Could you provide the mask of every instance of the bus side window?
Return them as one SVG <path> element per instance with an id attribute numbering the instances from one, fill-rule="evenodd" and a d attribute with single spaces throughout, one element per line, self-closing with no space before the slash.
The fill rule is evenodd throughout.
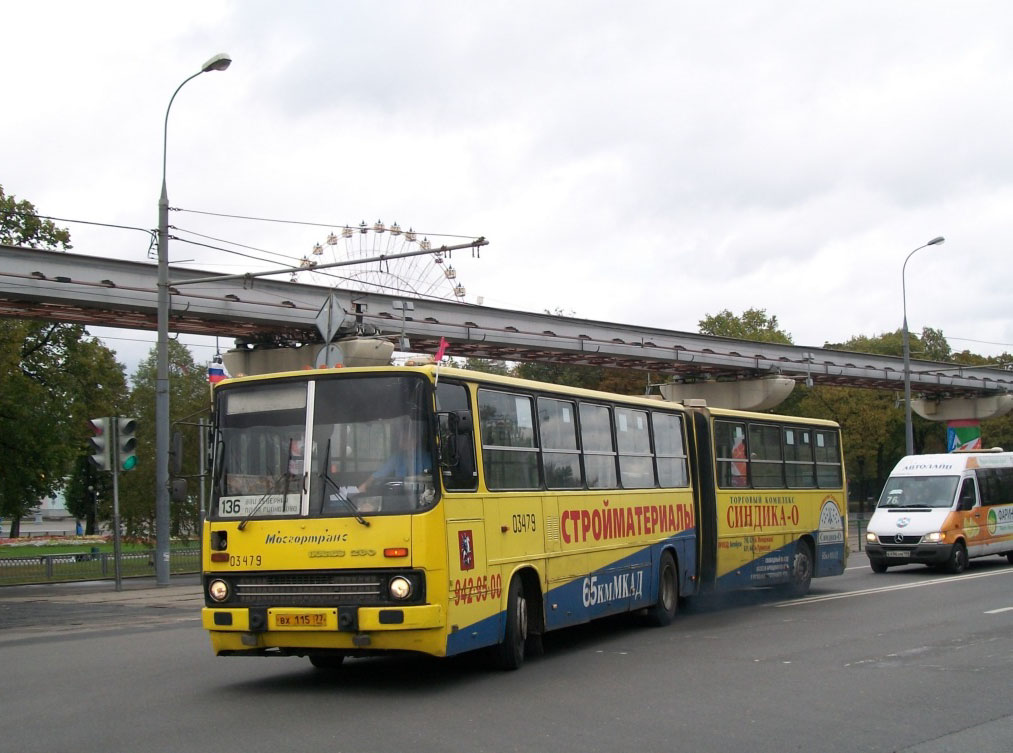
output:
<path id="1" fill-rule="evenodd" d="M 474 491 L 477 487 L 477 478 L 472 420 L 467 391 L 464 385 L 441 382 L 437 388 L 438 429 L 440 444 L 440 467 L 445 487 L 449 490 Z"/>
<path id="2" fill-rule="evenodd" d="M 965 478 L 962 484 L 959 496 L 958 505 L 958 510 L 964 511 L 972 509 L 975 505 L 977 498 L 975 490 L 975 481 L 971 478 Z"/>

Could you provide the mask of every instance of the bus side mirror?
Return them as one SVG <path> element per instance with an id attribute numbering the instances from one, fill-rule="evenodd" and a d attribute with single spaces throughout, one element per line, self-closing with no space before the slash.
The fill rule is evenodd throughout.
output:
<path id="1" fill-rule="evenodd" d="M 452 431 L 457 436 L 470 436 L 472 433 L 472 416 L 471 411 L 467 410 L 453 411 L 449 414 Z"/>
<path id="2" fill-rule="evenodd" d="M 440 449 L 440 467 L 450 472 L 450 476 L 455 479 L 454 488 L 468 488 L 472 486 L 475 475 L 475 465 L 473 439 L 472 414 L 470 410 L 439 412 L 438 418 Z"/>

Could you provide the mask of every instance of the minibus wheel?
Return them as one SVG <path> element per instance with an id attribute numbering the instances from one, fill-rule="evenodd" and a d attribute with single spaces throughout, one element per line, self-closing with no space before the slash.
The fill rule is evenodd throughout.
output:
<path id="1" fill-rule="evenodd" d="M 944 567 L 946 571 L 952 574 L 958 574 L 962 572 L 966 569 L 968 562 L 968 557 L 966 547 L 962 541 L 957 541 L 953 546 Z"/>
<path id="2" fill-rule="evenodd" d="M 1007 559 L 1010 564 L 1013 564 L 1013 552 L 1006 552 L 1005 555 Z"/>
<path id="3" fill-rule="evenodd" d="M 877 559 L 869 559 L 871 569 L 875 573 L 886 573 L 888 566 L 884 561 Z"/>

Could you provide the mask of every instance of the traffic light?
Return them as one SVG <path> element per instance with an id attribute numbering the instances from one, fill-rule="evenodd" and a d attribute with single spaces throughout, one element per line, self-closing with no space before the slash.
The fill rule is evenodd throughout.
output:
<path id="1" fill-rule="evenodd" d="M 128 417 L 117 417 L 117 468 L 122 471 L 128 471 L 136 468 L 137 458 L 136 452 L 137 442 L 135 435 L 136 427 L 136 420 Z"/>
<path id="2" fill-rule="evenodd" d="M 111 456 L 111 436 L 110 431 L 111 425 L 109 417 L 93 418 L 89 422 L 95 433 L 88 441 L 90 453 L 90 462 L 100 470 L 108 471 L 112 469 Z"/>

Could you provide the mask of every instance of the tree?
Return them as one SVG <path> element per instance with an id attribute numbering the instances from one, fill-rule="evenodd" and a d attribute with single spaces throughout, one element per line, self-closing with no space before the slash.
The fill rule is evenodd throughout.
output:
<path id="1" fill-rule="evenodd" d="M 8 245 L 25 247 L 69 250 L 71 247 L 69 230 L 57 228 L 51 220 L 38 218 L 34 205 L 24 200 L 18 202 L 13 195 L 6 196 L 0 184 L 0 243 Z"/>
<path id="2" fill-rule="evenodd" d="M 157 352 L 153 348 L 147 359 L 139 365 L 132 379 L 133 387 L 129 401 L 129 414 L 137 419 L 138 465 L 134 470 L 120 476 L 120 503 L 121 521 L 127 536 L 149 540 L 155 535 L 155 393 L 157 374 Z M 183 475 L 196 477 L 199 473 L 199 434 L 196 424 L 199 418 L 208 417 L 210 410 L 210 387 L 205 369 L 196 365 L 189 349 L 172 339 L 168 344 L 171 431 L 180 430 L 184 436 Z M 171 536 L 176 537 L 195 535 L 199 530 L 198 486 L 190 483 L 187 501 L 172 504 L 170 518 Z"/>
<path id="3" fill-rule="evenodd" d="M 708 315 L 698 323 L 700 333 L 709 335 L 761 342 L 792 344 L 791 334 L 781 330 L 776 316 L 768 316 L 765 309 L 750 308 L 744 311 L 740 317 L 726 309 L 715 315 Z"/>
<path id="4" fill-rule="evenodd" d="M 104 415 L 125 396 L 125 379 L 112 353 L 93 338 L 87 338 L 83 326 L 14 319 L 0 320 L 0 449 L 5 461 L 5 471 L 0 477 L 0 514 L 11 517 L 11 537 L 19 535 L 21 517 L 38 505 L 38 501 L 60 489 L 69 473 L 76 477 L 83 472 L 78 461 L 85 452 L 88 418 Z M 0 243 L 34 248 L 71 249 L 69 232 L 38 216 L 32 203 L 5 194 L 0 185 Z M 75 490 L 69 501 L 73 505 L 79 495 Z"/>
<path id="5" fill-rule="evenodd" d="M 0 450 L 5 460 L 5 471 L 0 478 L 0 514 L 12 517 L 11 537 L 19 535 L 21 518 L 37 505 L 41 498 L 54 494 L 71 472 L 76 458 L 83 454 L 89 430 L 86 423 L 90 407 L 112 405 L 124 395 L 121 366 L 119 386 L 108 373 L 94 371 L 94 359 L 102 352 L 107 363 L 116 364 L 110 352 L 94 340 L 86 341 L 83 326 L 9 319 L 0 321 Z M 108 390 L 108 399 L 98 396 Z"/>
<path id="6" fill-rule="evenodd" d="M 508 363 L 502 360 L 478 358 L 470 357 L 460 366 L 464 369 L 500 375 L 510 375 L 512 371 Z"/>
<path id="7" fill-rule="evenodd" d="M 75 418 L 75 426 L 80 427 L 79 436 L 80 454 L 73 466 L 64 493 L 68 511 L 76 518 L 86 520 L 85 533 L 96 534 L 99 521 L 112 519 L 112 493 L 111 474 L 97 470 L 88 460 L 87 439 L 93 434 L 88 419 L 105 416 L 122 415 L 126 412 L 128 393 L 124 367 L 116 361 L 114 353 L 95 339 L 80 339 L 69 344 L 66 374 L 72 386 L 73 399 L 69 407 Z"/>

